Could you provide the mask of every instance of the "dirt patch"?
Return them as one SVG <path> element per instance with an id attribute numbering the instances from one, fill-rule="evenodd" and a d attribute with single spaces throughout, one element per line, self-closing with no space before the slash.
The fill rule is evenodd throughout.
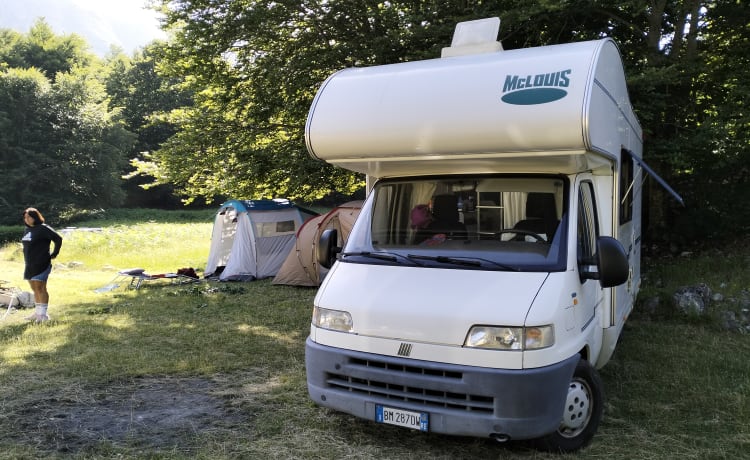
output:
<path id="1" fill-rule="evenodd" d="M 199 378 L 142 378 L 123 383 L 112 384 L 104 388 L 67 388 L 31 399 L 26 396 L 24 400 L 29 402 L 15 408 L 12 423 L 17 440 L 42 450 L 72 453 L 105 443 L 134 446 L 150 449 L 190 452 L 192 441 L 199 435 L 219 434 L 242 422 L 244 417 L 228 403 L 226 389 L 214 380 Z"/>

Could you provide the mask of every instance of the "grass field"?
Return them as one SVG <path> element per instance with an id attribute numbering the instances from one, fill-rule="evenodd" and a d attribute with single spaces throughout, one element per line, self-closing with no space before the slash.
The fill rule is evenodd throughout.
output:
<path id="1" fill-rule="evenodd" d="M 211 227 L 211 212 L 141 212 L 76 224 L 101 230 L 69 232 L 49 282 L 51 322 L 35 326 L 24 321 L 25 311 L 14 312 L 0 321 L 0 458 L 202 458 L 397 459 L 408 458 L 451 459 L 477 458 L 688 459 L 747 458 L 750 451 L 750 335 L 723 331 L 710 319 L 683 318 L 678 315 L 649 315 L 636 311 L 627 325 L 612 361 L 601 372 L 607 395 L 604 420 L 591 446 L 573 456 L 539 453 L 523 443 L 498 444 L 494 441 L 423 434 L 360 420 L 315 406 L 307 397 L 304 366 L 304 341 L 308 332 L 314 289 L 272 285 L 269 280 L 246 283 L 198 283 L 183 285 L 148 285 L 137 292 L 129 289 L 95 294 L 94 289 L 110 282 L 118 269 L 140 267 L 157 274 L 189 266 L 201 269 L 207 258 Z M 706 282 L 730 296 L 750 288 L 750 250 L 743 248 L 723 254 L 702 253 L 680 258 L 651 260 L 645 270 L 644 295 L 668 297 L 676 286 Z M 0 279 L 25 289 L 19 245 L 15 243 L 0 250 Z"/>

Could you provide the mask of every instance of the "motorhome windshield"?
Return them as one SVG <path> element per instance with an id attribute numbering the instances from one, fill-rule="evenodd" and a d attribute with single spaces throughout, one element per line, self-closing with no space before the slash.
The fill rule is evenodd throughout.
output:
<path id="1" fill-rule="evenodd" d="M 548 271 L 565 270 L 568 182 L 565 176 L 496 176 L 461 176 L 418 178 L 379 181 L 375 186 L 341 256 L 341 261 L 357 263 L 390 264 L 488 270 Z"/>

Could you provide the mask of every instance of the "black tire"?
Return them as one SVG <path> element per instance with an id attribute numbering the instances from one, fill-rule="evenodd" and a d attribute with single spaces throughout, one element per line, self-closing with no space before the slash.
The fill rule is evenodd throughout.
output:
<path id="1" fill-rule="evenodd" d="M 576 368 L 569 386 L 568 395 L 560 426 L 556 431 L 537 440 L 538 447 L 543 450 L 557 452 L 572 452 L 583 448 L 590 442 L 597 431 L 603 415 L 604 399 L 603 384 L 597 371 L 588 361 L 582 358 Z"/>

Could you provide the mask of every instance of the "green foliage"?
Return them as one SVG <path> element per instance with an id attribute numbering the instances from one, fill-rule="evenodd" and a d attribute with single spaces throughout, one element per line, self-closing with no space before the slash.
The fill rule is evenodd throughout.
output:
<path id="1" fill-rule="evenodd" d="M 7 178 L 0 186 L 3 207 L 14 216 L 19 209 L 32 204 L 54 215 L 73 205 L 106 206 L 121 203 L 122 197 L 118 174 L 123 164 L 123 153 L 132 143 L 131 136 L 120 126 L 110 119 L 95 82 L 85 75 L 61 73 L 52 85 L 36 70 L 11 70 L 0 74 L 0 142 L 3 151 L 2 168 Z M 17 108 L 11 112 L 8 107 Z"/>
<path id="2" fill-rule="evenodd" d="M 107 73 L 105 80 L 110 106 L 117 111 L 127 129 L 138 136 L 132 152 L 128 157 L 131 162 L 141 161 L 176 132 L 176 127 L 163 115 L 176 108 L 192 104 L 190 92 L 178 89 L 176 79 L 163 77 L 156 72 L 157 63 L 161 60 L 164 52 L 164 44 L 155 41 L 130 58 L 121 53 L 108 56 Z M 154 177 L 148 175 L 142 176 L 133 173 L 133 167 L 126 169 L 124 188 L 127 194 L 124 205 L 132 207 L 154 207 L 169 208 L 178 207 L 179 202 L 173 191 L 171 184 L 165 184 L 145 190 L 140 186 L 153 182 Z"/>
<path id="3" fill-rule="evenodd" d="M 304 145 L 304 122 L 314 94 L 327 76 L 344 67 L 382 64 L 437 57 L 441 47 L 449 43 L 456 22 L 495 15 L 502 18 L 500 37 L 506 49 L 569 42 L 611 36 L 620 44 L 629 77 L 631 98 L 644 127 L 647 160 L 687 198 L 688 210 L 675 209 L 658 190 L 647 196 L 648 222 L 659 235 L 684 215 L 712 211 L 728 225 L 719 225 L 726 231 L 746 229 L 750 216 L 745 208 L 738 217 L 726 203 L 727 192 L 738 195 L 745 202 L 747 178 L 747 68 L 748 31 L 739 1 L 669 0 L 655 3 L 643 0 L 589 2 L 585 0 L 557 2 L 547 0 L 490 2 L 424 1 L 394 2 L 359 1 L 259 3 L 247 0 L 206 2 L 195 0 L 165 1 L 156 2 L 166 15 L 166 26 L 173 35 L 159 68 L 196 94 L 195 104 L 171 112 L 170 119 L 178 131 L 163 147 L 135 164 L 138 172 L 152 174 L 158 183 L 172 183 L 191 196 L 208 198 L 219 193 L 252 197 L 283 195 L 310 200 L 332 189 L 346 193 L 361 185 L 360 178 L 308 158 Z"/>
<path id="4" fill-rule="evenodd" d="M 0 31 L 0 65 L 6 66 L 10 68 L 35 68 L 41 70 L 49 80 L 54 80 L 58 73 L 68 73 L 77 67 L 84 68 L 92 64 L 95 58 L 88 50 L 88 46 L 83 38 L 74 34 L 58 36 L 41 17 L 34 24 L 25 36 L 8 30 Z"/>
<path id="5" fill-rule="evenodd" d="M 128 206 L 178 206 L 172 190 L 191 200 L 210 202 L 221 195 L 254 198 L 280 196 L 309 201 L 335 191 L 346 195 L 363 186 L 362 177 L 310 158 L 305 149 L 304 128 L 309 106 L 324 79 L 343 67 L 376 65 L 437 57 L 449 42 L 456 22 L 490 16 L 501 17 L 500 41 L 509 49 L 610 37 L 618 41 L 625 63 L 631 99 L 644 130 L 646 159 L 685 199 L 688 208 L 680 209 L 650 181 L 647 185 L 646 219 L 652 239 L 680 239 L 686 244 L 709 235 L 743 234 L 750 228 L 749 168 L 750 34 L 743 1 L 678 0 L 526 1 L 388 1 L 358 0 L 257 2 L 249 0 L 154 0 L 151 5 L 164 13 L 170 41 L 151 45 L 131 58 L 115 53 L 103 65 L 87 52 L 85 43 L 75 35 L 56 36 L 42 19 L 26 35 L 0 29 L 0 146 L 4 171 L 12 171 L 12 180 L 0 185 L 0 209 L 10 216 L 21 202 L 66 212 L 122 202 L 121 174 L 127 174 Z M 713 230 L 696 216 L 712 216 Z M 96 85 L 105 82 L 106 95 Z"/>
<path id="6" fill-rule="evenodd" d="M 119 205 L 123 199 L 119 176 L 126 160 L 126 154 L 133 144 L 133 137 L 114 118 L 108 107 L 104 88 L 96 75 L 98 69 L 85 50 L 85 43 L 76 36 L 56 37 L 44 22 L 38 22 L 26 37 L 5 33 L 0 36 L 10 40 L 0 45 L 0 56 L 5 70 L 0 71 L 0 165 L 6 179 L 0 185 L 0 222 L 15 223 L 19 211 L 32 204 L 50 217 L 59 215 L 72 208 Z"/>
<path id="7" fill-rule="evenodd" d="M 665 8 L 652 10 L 648 17 L 650 36 L 648 48 L 636 47 L 626 53 L 630 70 L 631 99 L 644 127 L 646 157 L 685 199 L 687 207 L 683 209 L 676 208 L 660 193 L 652 188 L 649 206 L 652 236 L 689 243 L 711 237 L 744 234 L 750 229 L 750 213 L 748 189 L 748 171 L 750 128 L 747 106 L 748 57 L 747 44 L 750 40 L 746 17 L 741 2 L 676 1 L 663 3 Z M 660 34 L 653 33 L 658 25 Z"/>
<path id="8" fill-rule="evenodd" d="M 22 234 L 22 228 L 20 224 L 17 226 L 0 226 L 0 245 L 3 245 L 12 242 L 20 241 Z"/>

